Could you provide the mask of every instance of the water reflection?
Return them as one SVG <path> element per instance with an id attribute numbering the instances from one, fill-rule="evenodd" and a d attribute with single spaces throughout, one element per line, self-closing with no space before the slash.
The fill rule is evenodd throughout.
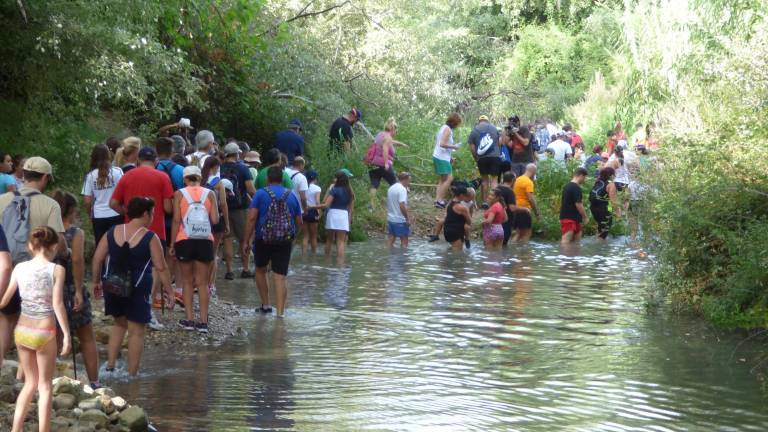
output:
<path id="1" fill-rule="evenodd" d="M 485 431 L 764 430 L 768 425 L 768 414 L 755 378 L 749 374 L 750 360 L 763 348 L 754 341 L 739 345 L 741 334 L 717 331 L 691 319 L 647 316 L 642 308 L 643 280 L 649 264 L 619 242 L 603 245 L 586 241 L 575 249 L 553 244 L 516 245 L 503 252 L 486 252 L 479 247 L 459 254 L 437 244 L 416 243 L 408 250 L 387 250 L 379 243 L 357 244 L 350 248 L 346 266 L 313 256 L 296 256 L 291 276 L 288 316 L 285 320 L 258 316 L 248 318 L 249 336 L 233 339 L 223 346 L 181 354 L 150 346 L 143 367 L 150 375 L 117 388 L 147 408 L 163 430 L 294 430 L 301 431 L 390 430 Z M 220 287 L 220 296 L 241 303 L 257 304 L 253 284 L 238 282 Z"/>

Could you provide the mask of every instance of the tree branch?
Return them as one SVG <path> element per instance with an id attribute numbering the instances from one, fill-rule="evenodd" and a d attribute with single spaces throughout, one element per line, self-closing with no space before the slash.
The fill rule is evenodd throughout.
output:
<path id="1" fill-rule="evenodd" d="M 257 37 L 261 37 L 267 34 L 272 32 L 281 25 L 285 24 L 301 19 L 308 18 L 324 14 L 331 11 L 342 7 L 350 3 L 351 0 L 346 0 L 343 2 L 329 7 L 325 9 L 319 11 L 307 12 L 306 11 L 313 2 L 314 4 L 314 0 L 311 0 L 298 14 L 293 17 L 278 23 L 272 26 L 268 29 L 257 35 Z"/>
<path id="2" fill-rule="evenodd" d="M 312 17 L 324 14 L 331 11 L 342 7 L 350 3 L 350 0 L 345 0 L 344 2 L 331 6 L 325 9 L 319 11 L 309 12 L 304 12 L 305 8 L 302 12 L 295 16 L 283 22 L 284 23 L 289 23 L 300 19 Z"/>
<path id="3" fill-rule="evenodd" d="M 23 3 L 22 0 L 17 0 L 17 4 L 19 8 L 25 23 L 28 23 L 28 20 L 25 8 Z"/>

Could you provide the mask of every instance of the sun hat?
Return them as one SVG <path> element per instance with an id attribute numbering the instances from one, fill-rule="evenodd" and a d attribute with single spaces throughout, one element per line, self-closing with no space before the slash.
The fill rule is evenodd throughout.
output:
<path id="1" fill-rule="evenodd" d="M 256 163 L 261 164 L 260 154 L 256 151 L 250 151 L 248 152 L 247 152 L 244 158 L 244 162 L 249 163 Z"/>
<path id="2" fill-rule="evenodd" d="M 478 121 L 489 121 L 489 120 L 488 116 L 484 115 L 480 115 L 482 116 L 479 116 Z"/>
<path id="3" fill-rule="evenodd" d="M 230 142 L 225 146 L 223 151 L 225 156 L 228 156 L 237 154 L 241 153 L 241 150 L 239 145 L 235 142 Z"/>
<path id="4" fill-rule="evenodd" d="M 198 177 L 202 177 L 202 173 L 200 168 L 198 166 L 193 164 L 183 168 L 183 177 L 185 178 L 194 176 Z"/>
<path id="5" fill-rule="evenodd" d="M 339 170 L 338 169 L 337 173 L 342 173 L 346 175 L 346 176 L 350 178 L 354 177 L 354 176 L 350 170 L 346 168 L 343 168 Z"/>

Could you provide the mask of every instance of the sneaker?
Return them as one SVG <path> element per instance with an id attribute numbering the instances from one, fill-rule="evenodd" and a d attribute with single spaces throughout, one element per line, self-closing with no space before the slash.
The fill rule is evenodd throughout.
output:
<path id="1" fill-rule="evenodd" d="M 206 323 L 199 322 L 195 324 L 194 325 L 196 330 L 200 333 L 208 334 L 208 324 Z"/>
<path id="2" fill-rule="evenodd" d="M 193 321 L 184 319 L 178 321 L 179 326 L 186 330 L 190 331 L 191 330 L 195 330 L 196 326 L 196 325 Z"/>
<path id="3" fill-rule="evenodd" d="M 162 309 L 162 301 L 160 298 L 156 297 L 157 298 L 154 298 L 152 306 L 155 309 Z"/>
<path id="4" fill-rule="evenodd" d="M 164 329 L 164 325 L 159 322 L 153 315 L 148 325 L 150 329 L 158 331 Z"/>
<path id="5" fill-rule="evenodd" d="M 95 390 L 96 390 L 103 387 L 103 386 L 100 382 L 96 381 L 94 382 L 92 382 L 89 384 L 92 389 Z M 114 370 L 114 368 L 110 371 L 108 367 L 106 370 L 108 372 L 113 372 Z"/>
<path id="6" fill-rule="evenodd" d="M 444 201 L 435 201 L 434 204 L 435 207 L 441 209 L 445 209 L 447 205 L 448 204 Z"/>
<path id="7" fill-rule="evenodd" d="M 252 278 L 255 276 L 254 273 L 247 270 L 243 270 L 240 275 L 240 278 Z"/>
<path id="8" fill-rule="evenodd" d="M 260 308 L 257 310 L 260 311 L 262 313 L 267 314 L 272 312 L 272 310 L 271 306 L 268 305 L 266 306 L 262 304 Z"/>
<path id="9" fill-rule="evenodd" d="M 233 272 L 226 272 L 224 276 L 224 279 L 227 280 L 234 280 L 235 276 Z"/>
<path id="10" fill-rule="evenodd" d="M 428 242 L 435 242 L 439 240 L 439 236 L 435 235 L 429 235 L 428 238 Z"/>

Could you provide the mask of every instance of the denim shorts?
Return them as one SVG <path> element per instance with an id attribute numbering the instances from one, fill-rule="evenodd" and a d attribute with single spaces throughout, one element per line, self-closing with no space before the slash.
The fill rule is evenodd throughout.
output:
<path id="1" fill-rule="evenodd" d="M 407 223 L 400 223 L 388 222 L 388 234 L 394 237 L 406 237 L 410 236 L 410 225 Z"/>

